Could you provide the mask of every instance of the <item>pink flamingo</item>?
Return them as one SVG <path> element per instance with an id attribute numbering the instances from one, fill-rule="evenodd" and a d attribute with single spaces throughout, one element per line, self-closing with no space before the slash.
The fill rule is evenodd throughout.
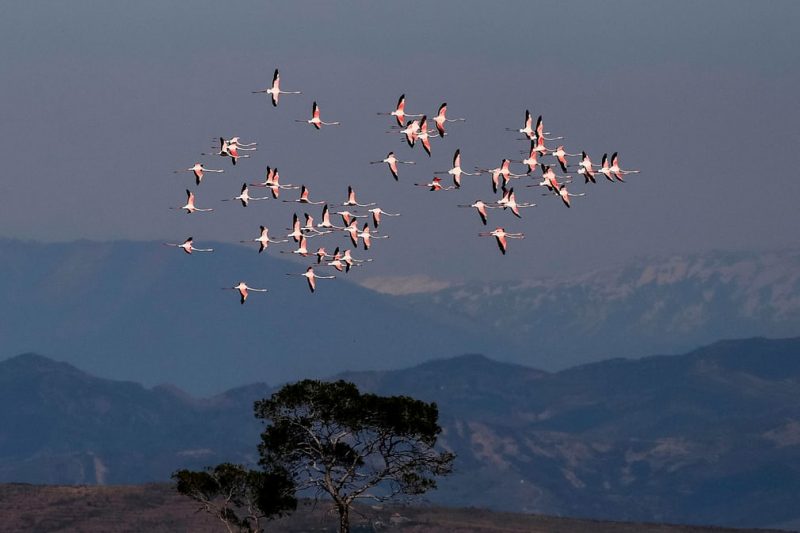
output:
<path id="1" fill-rule="evenodd" d="M 314 294 L 316 287 L 316 279 L 334 279 L 336 276 L 322 276 L 316 275 L 312 266 L 309 266 L 305 273 L 297 274 L 287 274 L 289 277 L 294 275 L 306 277 L 310 291 Z"/>
<path id="2" fill-rule="evenodd" d="M 227 287 L 222 290 L 237 290 L 240 295 L 240 303 L 244 304 L 247 299 L 249 291 L 262 292 L 267 292 L 267 289 L 262 289 L 250 287 L 242 280 L 239 284 L 233 287 Z"/>
<path id="3" fill-rule="evenodd" d="M 196 181 L 196 185 L 199 185 L 201 182 L 205 172 L 221 173 L 225 170 L 206 169 L 200 162 L 194 164 L 194 166 L 190 168 L 181 170 L 175 170 L 174 173 L 189 172 L 193 172 Z"/>
<path id="4" fill-rule="evenodd" d="M 260 229 L 260 235 L 256 239 L 245 240 L 239 241 L 243 243 L 250 242 L 259 242 L 259 248 L 258 252 L 261 253 L 266 249 L 270 243 L 276 244 L 281 243 L 285 243 L 289 241 L 285 239 L 281 240 L 276 240 L 270 239 L 269 234 L 269 229 L 261 224 Z"/>
<path id="5" fill-rule="evenodd" d="M 280 78 L 278 69 L 275 69 L 273 77 L 272 86 L 269 88 L 257 91 L 252 91 L 253 94 L 264 93 L 271 95 L 272 105 L 275 107 L 277 107 L 279 100 L 280 94 L 302 94 L 302 91 L 282 91 L 280 88 Z"/>
<path id="6" fill-rule="evenodd" d="M 312 118 L 308 120 L 294 120 L 297 122 L 304 122 L 313 125 L 318 131 L 323 125 L 327 126 L 340 125 L 340 122 L 325 122 L 320 119 L 320 110 L 318 105 L 316 101 L 314 101 L 312 107 Z"/>
<path id="7" fill-rule="evenodd" d="M 524 233 L 508 233 L 501 227 L 497 227 L 494 231 L 479 233 L 479 236 L 491 236 L 495 237 L 499 248 L 503 255 L 505 255 L 507 250 L 507 239 L 524 239 Z"/>
<path id="8" fill-rule="evenodd" d="M 194 205 L 195 197 L 193 193 L 187 189 L 186 191 L 187 195 L 187 202 L 184 206 L 180 207 L 170 207 L 170 209 L 184 209 L 189 214 L 196 212 L 208 212 L 213 211 L 213 208 L 198 208 Z"/>
<path id="9" fill-rule="evenodd" d="M 445 124 L 448 122 L 453 122 L 464 121 L 467 119 L 461 118 L 453 119 L 449 119 L 446 117 L 447 109 L 447 102 L 441 104 L 438 110 L 437 115 L 433 118 L 437 130 L 440 137 L 444 137 L 446 135 L 445 128 Z"/>
<path id="10" fill-rule="evenodd" d="M 395 180 L 399 182 L 398 173 L 398 163 L 407 164 L 415 164 L 415 161 L 406 161 L 398 160 L 393 152 L 389 152 L 389 153 L 385 159 L 378 161 L 371 161 L 370 164 L 374 164 L 387 163 L 392 174 Z"/>
<path id="11" fill-rule="evenodd" d="M 165 246 L 176 247 L 183 249 L 184 252 L 191 255 L 194 252 L 213 252 L 213 248 L 205 249 L 195 248 L 193 245 L 193 237 L 189 236 L 184 242 L 180 244 L 170 243 L 164 243 Z"/>

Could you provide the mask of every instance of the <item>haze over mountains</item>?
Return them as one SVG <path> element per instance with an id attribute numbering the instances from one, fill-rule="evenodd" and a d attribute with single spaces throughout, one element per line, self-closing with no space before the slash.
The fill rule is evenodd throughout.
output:
<path id="1" fill-rule="evenodd" d="M 397 371 L 347 373 L 340 376 L 381 394 L 405 394 L 438 403 L 443 431 L 441 444 L 457 452 L 456 473 L 429 496 L 435 503 L 598 518 L 747 526 L 779 526 L 800 519 L 800 338 L 776 340 L 756 339 L 719 342 L 684 355 L 603 361 L 554 373 L 493 361 L 477 354 L 436 361 Z M 42 483 L 132 483 L 166 479 L 176 467 L 199 467 L 224 460 L 253 462 L 260 425 L 251 415 L 253 401 L 275 390 L 264 384 L 242 387 L 206 400 L 196 400 L 171 387 L 147 389 L 136 384 L 97 379 L 69 365 L 30 354 L 0 362 L 0 482 L 19 481 Z"/>
<path id="2" fill-rule="evenodd" d="M 455 282 L 446 278 L 422 285 L 425 292 L 400 295 L 379 294 L 356 283 L 397 292 L 397 281 L 369 279 L 368 267 L 320 284 L 317 294 L 310 294 L 301 278 L 288 278 L 285 273 L 302 271 L 304 265 L 282 259 L 272 248 L 260 256 L 253 248 L 205 242 L 218 252 L 191 257 L 155 242 L 78 242 L 49 244 L 0 239 L 0 301 L 7 302 L 0 325 L 0 359 L 31 351 L 72 363 L 99 376 L 137 381 L 149 386 L 170 382 L 194 394 L 207 395 L 256 380 L 272 383 L 351 370 L 384 370 L 463 353 L 483 353 L 493 358 L 551 370 L 611 357 L 680 352 L 720 338 L 757 335 L 778 336 L 800 335 L 800 250 L 765 253 L 711 253 L 686 257 L 652 258 L 571 278 L 559 277 L 523 282 Z M 244 307 L 238 304 L 236 294 L 219 289 L 242 281 L 270 288 L 267 294 L 254 294 Z M 410 291 L 407 279 L 400 292 Z"/>

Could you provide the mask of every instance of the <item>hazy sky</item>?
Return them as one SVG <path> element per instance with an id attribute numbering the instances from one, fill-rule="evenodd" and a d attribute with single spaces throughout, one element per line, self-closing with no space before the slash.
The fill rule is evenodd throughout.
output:
<path id="1" fill-rule="evenodd" d="M 0 157 L 0 237 L 45 240 L 181 239 L 190 234 L 199 242 L 254 238 L 259 224 L 287 228 L 293 211 L 318 214 L 319 209 L 269 201 L 244 208 L 218 200 L 237 194 L 242 182 L 262 180 L 266 165 L 278 166 L 284 182 L 309 184 L 313 198 L 342 203 L 348 183 L 357 189 L 360 201 L 373 201 L 404 216 L 384 222 L 391 240 L 374 243 L 375 262 L 359 276 L 423 275 L 438 279 L 525 278 L 584 270 L 646 254 L 725 249 L 762 249 L 797 244 L 799 182 L 796 163 L 799 145 L 800 2 L 595 2 L 182 2 L 172 1 L 106 2 L 10 2 L 0 18 Z M 502 258 L 493 242 L 475 235 L 484 230 L 474 212 L 454 205 L 492 197 L 488 176 L 468 178 L 461 191 L 437 194 L 411 186 L 448 167 L 454 150 L 461 147 L 465 167 L 492 167 L 528 146 L 506 127 L 520 128 L 525 109 L 544 116 L 547 129 L 564 137 L 567 151 L 586 151 L 598 162 L 603 152 L 620 151 L 623 166 L 644 170 L 624 184 L 573 185 L 573 192 L 587 192 L 571 210 L 516 181 L 519 200 L 539 203 L 516 221 L 510 213 L 490 212 L 490 223 L 528 234 Z M 468 120 L 450 125 L 446 139 L 433 139 L 433 158 L 401 144 L 401 136 L 385 134 L 391 121 L 374 113 L 392 109 L 400 93 L 408 95 L 407 111 L 433 113 L 446 100 L 450 115 Z M 259 142 L 258 153 L 234 168 L 220 158 L 198 156 L 220 134 Z M 302 89 L 303 96 L 285 96 L 277 109 L 250 91 L 267 87 L 274 68 L 281 68 L 283 89 Z M 324 119 L 342 121 L 342 127 L 317 131 L 293 120 L 308 117 L 313 99 L 321 104 Z M 190 174 L 171 173 L 199 161 L 227 170 L 195 187 Z M 367 164 L 391 151 L 418 164 L 401 168 L 401 182 L 394 182 L 385 166 Z M 186 187 L 197 191 L 199 205 L 217 209 L 210 216 L 186 215 L 167 208 L 184 204 Z"/>

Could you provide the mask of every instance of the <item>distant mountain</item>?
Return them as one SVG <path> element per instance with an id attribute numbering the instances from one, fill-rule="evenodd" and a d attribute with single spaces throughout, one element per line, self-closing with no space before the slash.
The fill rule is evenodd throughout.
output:
<path id="1" fill-rule="evenodd" d="M 156 242 L 78 242 L 49 244 L 0 240 L 0 300 L 3 304 L 3 316 L 0 322 L 0 359 L 31 351 L 67 361 L 95 374 L 116 379 L 132 379 L 150 386 L 168 381 L 194 394 L 208 395 L 250 381 L 278 382 L 312 376 L 324 376 L 347 369 L 389 369 L 468 351 L 500 352 L 504 343 L 466 327 L 410 312 L 392 297 L 371 291 L 349 281 L 361 275 L 357 269 L 334 280 L 320 282 L 316 294 L 309 293 L 304 278 L 286 277 L 286 273 L 304 271 L 307 264 L 280 259 L 271 251 L 259 255 L 254 248 L 214 243 L 215 253 L 190 256 Z M 264 294 L 255 292 L 243 307 L 235 292 L 219 290 L 242 281 L 270 290 Z"/>
<path id="2" fill-rule="evenodd" d="M 800 338 L 776 340 L 756 339 L 719 342 L 680 356 L 660 356 L 634 360 L 616 359 L 549 373 L 472 354 L 395 371 L 345 373 L 336 376 L 354 381 L 363 389 L 385 394 L 406 394 L 439 404 L 443 428 L 442 445 L 457 452 L 456 473 L 443 481 L 429 499 L 442 504 L 605 519 L 767 527 L 800 522 Z M 260 425 L 252 416 L 252 402 L 274 390 L 264 384 L 242 387 L 202 401 L 169 387 L 144 388 L 135 384 L 93 378 L 69 365 L 30 354 L 0 362 L 0 482 L 97 483 L 132 483 L 165 480 L 173 469 L 208 465 L 224 460 L 253 462 Z"/>
<path id="3" fill-rule="evenodd" d="M 558 370 L 577 364 L 617 357 L 636 357 L 646 353 L 680 353 L 718 339 L 751 336 L 784 337 L 800 335 L 800 249 L 772 252 L 717 252 L 684 256 L 654 257 L 628 263 L 613 270 L 591 271 L 579 277 L 554 276 L 547 279 L 519 282 L 467 282 L 431 292 L 420 292 L 397 297 L 418 314 L 449 319 L 452 324 L 468 325 L 489 336 L 502 338 L 513 347 L 500 355 L 502 359 L 529 364 L 549 370 Z"/>

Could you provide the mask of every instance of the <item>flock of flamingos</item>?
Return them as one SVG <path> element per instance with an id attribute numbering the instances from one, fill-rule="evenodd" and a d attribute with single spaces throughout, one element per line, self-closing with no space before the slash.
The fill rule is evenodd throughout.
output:
<path id="1" fill-rule="evenodd" d="M 478 199 L 469 204 L 457 204 L 463 208 L 474 208 L 484 226 L 488 224 L 489 210 L 500 209 L 521 218 L 520 209 L 534 207 L 535 203 L 517 202 L 513 182 L 529 176 L 535 180 L 524 187 L 543 187 L 546 195 L 559 199 L 567 209 L 571 206 L 571 197 L 582 197 L 586 193 L 574 194 L 566 188 L 572 181 L 571 170 L 584 178 L 584 184 L 595 183 L 599 173 L 609 181 L 624 181 L 624 176 L 640 171 L 620 169 L 618 153 L 603 154 L 600 165 L 594 164 L 586 152 L 567 153 L 562 144 L 554 148 L 544 143 L 564 139 L 545 131 L 541 115 L 535 122 L 527 109 L 523 128 L 506 128 L 522 134 L 531 147 L 522 153 L 525 157 L 519 160 L 503 159 L 498 167 L 490 169 L 476 168 L 470 173 L 462 169 L 460 148 L 455 151 L 450 170 L 436 172 L 430 182 L 413 184 L 435 193 L 462 189 L 462 176 L 490 175 L 492 193 L 501 197 L 490 201 Z M 270 237 L 269 228 L 261 225 L 258 237 L 240 241 L 257 243 L 259 254 L 272 244 L 296 243 L 297 249 L 281 252 L 315 259 L 305 272 L 286 275 L 305 277 L 311 293 L 316 291 L 316 279 L 334 279 L 335 275 L 318 275 L 314 268 L 330 267 L 344 273 L 373 260 L 369 258 L 359 259 L 353 256 L 353 250 L 336 247 L 331 255 L 321 246 L 314 250 L 308 244 L 309 239 L 341 232 L 357 251 L 360 243 L 365 251 L 370 250 L 373 240 L 389 238 L 378 231 L 384 217 L 396 217 L 400 214 L 386 212 L 374 203 L 359 203 L 354 189 L 349 186 L 345 202 L 333 204 L 323 201 L 312 201 L 308 186 L 281 183 L 277 168 L 267 166 L 264 182 L 242 184 L 239 195 L 222 200 L 238 202 L 246 209 L 251 201 L 278 200 L 282 190 L 300 191 L 297 198 L 281 201 L 306 205 L 322 205 L 320 221 L 315 224 L 315 218 L 304 212 L 304 222 L 294 213 L 290 233 L 276 239 Z M 434 127 L 429 129 L 428 115 L 406 113 L 405 95 L 401 95 L 394 110 L 377 114 L 391 116 L 396 123 L 390 133 L 401 134 L 411 150 L 420 143 L 430 158 L 432 139 L 445 137 L 448 123 L 465 121 L 465 118 L 447 118 L 447 103 L 441 104 L 436 114 L 430 121 Z M 238 136 L 229 139 L 221 138 L 215 152 L 201 154 L 225 157 L 235 166 L 240 159 L 250 158 L 249 152 L 257 150 L 257 143 L 244 143 Z M 509 239 L 523 239 L 525 234 L 507 232 L 501 225 L 491 231 L 481 232 L 479 236 L 494 237 L 501 253 L 506 255 Z M 274 107 L 278 106 L 281 95 L 297 95 L 302 91 L 285 91 L 280 88 L 280 76 L 276 68 L 271 87 L 252 92 L 268 94 Z M 399 181 L 400 164 L 410 165 L 416 162 L 399 159 L 393 151 L 384 158 L 370 164 L 386 164 L 395 181 Z M 200 186 L 206 173 L 223 173 L 224 169 L 211 169 L 198 162 L 189 168 L 175 171 L 193 173 L 196 186 Z M 322 121 L 319 104 L 313 102 L 311 119 L 295 121 L 309 124 L 318 130 L 341 123 Z M 196 194 L 187 188 L 185 205 L 171 208 L 183 210 L 189 214 L 214 211 L 196 206 Z M 164 245 L 180 248 L 187 254 L 198 252 L 213 252 L 212 248 L 195 248 L 192 236 L 183 242 Z M 224 288 L 238 291 L 242 305 L 247 300 L 249 292 L 267 292 L 266 288 L 253 288 L 242 281 L 237 286 Z M 266 189 L 264 196 L 251 196 L 249 187 Z M 511 162 L 524 165 L 524 173 L 511 172 Z M 330 219 L 334 215 L 341 218 L 341 225 L 334 224 Z M 564 174 L 560 175 L 553 169 L 557 165 Z M 576 164 L 567 158 L 580 158 Z"/>

